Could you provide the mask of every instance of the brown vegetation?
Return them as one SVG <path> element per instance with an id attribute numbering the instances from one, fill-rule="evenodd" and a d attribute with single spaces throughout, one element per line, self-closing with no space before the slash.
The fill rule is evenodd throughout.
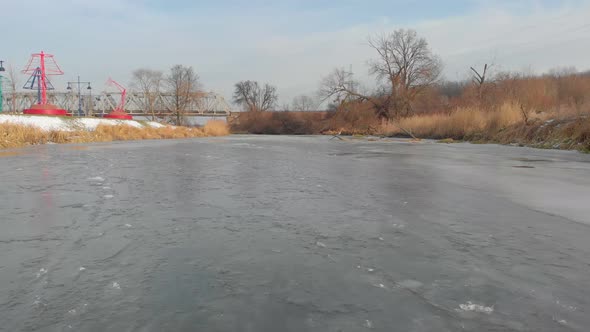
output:
<path id="1" fill-rule="evenodd" d="M 240 133 L 263 134 L 275 135 L 284 134 L 294 135 L 311 134 L 318 134 L 322 132 L 322 126 L 326 118 L 327 112 L 264 112 L 256 111 L 254 112 L 246 112 L 240 113 L 234 119 L 230 120 L 230 124 L 232 133 Z"/>
<path id="2" fill-rule="evenodd" d="M 217 120 L 209 120 L 203 128 L 203 130 L 206 136 L 224 136 L 229 135 L 229 128 L 226 122 L 225 121 Z"/>
<path id="3" fill-rule="evenodd" d="M 370 37 L 367 44 L 375 51 L 375 58 L 369 61 L 369 73 L 375 80 L 373 89 L 362 88 L 361 84 L 355 80 L 353 73 L 339 67 L 322 79 L 318 93 L 323 102 L 332 102 L 328 112 L 261 112 L 261 107 L 246 107 L 247 112 L 233 117 L 230 122 L 233 132 L 261 134 L 340 134 L 401 135 L 415 138 L 434 138 L 448 140 L 475 140 L 538 145 L 542 142 L 557 147 L 588 149 L 588 123 L 590 116 L 590 72 L 580 73 L 571 68 L 551 71 L 548 75 L 536 76 L 519 73 L 494 73 L 495 66 L 486 64 L 480 69 L 466 66 L 471 76 L 469 80 L 462 82 L 440 82 L 442 63 L 438 56 L 432 52 L 426 40 L 412 30 L 399 29 L 391 33 Z M 294 101 L 294 109 L 309 110 L 308 102 L 298 99 Z M 243 97 L 235 101 L 243 104 Z M 258 97 L 260 93 L 251 94 Z"/>
<path id="4" fill-rule="evenodd" d="M 231 123 L 232 131 L 260 134 L 328 134 L 410 136 L 408 132 L 417 137 L 424 138 L 498 142 L 573 149 L 590 150 L 590 75 L 577 73 L 555 74 L 540 76 L 527 76 L 519 74 L 497 74 L 494 78 L 480 84 L 464 83 L 441 83 L 428 88 L 425 92 L 416 97 L 410 115 L 389 119 L 379 117 L 373 104 L 362 100 L 343 102 L 333 112 L 272 112 L 242 113 Z"/>
<path id="5" fill-rule="evenodd" d="M 5 123 L 0 124 L 0 148 L 13 148 L 31 145 L 50 143 L 74 143 L 105 142 L 121 140 L 166 139 L 172 139 L 227 135 L 230 131 L 224 121 L 210 121 L 202 128 L 175 127 L 167 126 L 168 127 L 154 128 L 150 127 L 138 128 L 126 125 L 100 125 L 93 131 L 80 130 L 74 131 L 44 131 L 36 127 Z"/>

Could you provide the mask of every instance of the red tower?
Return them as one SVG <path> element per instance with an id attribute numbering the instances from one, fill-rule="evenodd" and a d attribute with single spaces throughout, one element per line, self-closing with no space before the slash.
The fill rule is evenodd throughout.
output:
<path id="1" fill-rule="evenodd" d="M 49 75 L 63 75 L 63 72 L 54 59 L 54 56 L 50 54 L 45 54 L 42 50 L 41 53 L 32 54 L 29 62 L 22 73 L 31 75 L 23 88 L 33 90 L 37 90 L 38 95 L 36 104 L 32 105 L 30 108 L 23 111 L 24 114 L 41 115 L 47 115 L 66 116 L 68 111 L 59 108 L 56 106 L 48 103 L 47 96 L 47 90 L 52 90 L 54 89 L 48 78 Z"/>
<path id="2" fill-rule="evenodd" d="M 126 90 L 123 86 L 118 83 L 110 78 L 109 79 L 106 85 L 114 86 L 119 89 L 121 94 L 121 98 L 119 104 L 115 107 L 113 111 L 108 114 L 104 116 L 104 118 L 123 119 L 130 120 L 134 118 L 130 115 L 125 112 Z"/>

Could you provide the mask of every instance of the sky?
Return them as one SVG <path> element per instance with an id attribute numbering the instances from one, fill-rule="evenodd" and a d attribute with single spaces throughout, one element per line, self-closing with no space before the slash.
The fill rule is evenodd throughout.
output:
<path id="1" fill-rule="evenodd" d="M 80 76 L 82 81 L 91 81 L 96 92 L 104 90 L 109 77 L 129 86 L 132 71 L 141 67 L 166 71 L 175 64 L 191 66 L 198 72 L 205 90 L 219 93 L 230 102 L 234 83 L 243 80 L 255 80 L 278 87 L 280 105 L 290 103 L 292 98 L 299 95 L 315 95 L 321 78 L 337 67 L 352 68 L 357 78 L 370 87 L 372 81 L 367 72 L 367 62 L 376 56 L 366 44 L 369 36 L 405 28 L 414 29 L 428 41 L 433 52 L 442 58 L 444 65 L 444 77 L 449 80 L 467 79 L 470 66 L 482 67 L 486 63 L 493 63 L 496 71 L 514 70 L 541 73 L 553 68 L 573 66 L 580 70 L 590 70 L 590 0 L 353 0 L 252 0 L 248 1 L 230 0 L 96 0 L 0 0 L 0 58 L 8 66 L 23 69 L 31 53 L 43 50 L 54 55 L 66 75 L 51 79 L 58 90 L 65 90 L 66 82 Z M 28 79 L 21 74 L 21 85 Z"/>

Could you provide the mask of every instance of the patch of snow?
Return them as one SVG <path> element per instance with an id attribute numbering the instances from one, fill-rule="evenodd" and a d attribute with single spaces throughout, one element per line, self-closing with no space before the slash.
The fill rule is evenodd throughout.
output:
<path id="1" fill-rule="evenodd" d="M 45 268 L 41 268 L 37 274 L 36 275 L 37 278 L 41 277 L 41 276 L 46 274 L 48 272 Z"/>
<path id="2" fill-rule="evenodd" d="M 564 309 L 571 311 L 577 311 L 577 307 L 561 303 L 558 299 L 556 302 L 556 303 Z"/>
<path id="3" fill-rule="evenodd" d="M 93 118 L 80 118 L 75 120 L 82 127 L 86 130 L 91 131 L 95 130 L 98 125 L 128 125 L 133 127 L 140 128 L 145 127 L 140 123 L 133 120 L 119 120 L 115 119 Z"/>
<path id="4" fill-rule="evenodd" d="M 460 304 L 459 306 L 460 310 L 473 312 L 489 314 L 493 313 L 494 309 L 493 306 L 489 307 L 483 305 L 475 304 L 470 301 L 469 301 L 465 304 Z"/>
<path id="5" fill-rule="evenodd" d="M 42 296 L 36 295 L 35 298 L 35 302 L 34 300 L 33 305 L 39 306 L 40 305 L 45 306 L 48 304 L 40 297 Z"/>
<path id="6" fill-rule="evenodd" d="M 145 123 L 147 124 L 147 125 L 153 128 L 160 128 L 165 127 L 167 126 L 158 122 L 153 121 L 149 121 Z"/>
<path id="7" fill-rule="evenodd" d="M 57 130 L 62 130 L 65 126 L 63 119 L 56 117 L 35 116 L 17 115 L 0 114 L 0 123 L 8 123 L 20 125 L 31 126 L 37 127 L 41 129 L 46 131 Z"/>
<path id="8" fill-rule="evenodd" d="M 407 279 L 409 280 L 404 280 L 398 283 L 399 286 L 406 289 L 414 290 L 419 288 L 423 286 L 424 285 L 420 282 L 416 280 L 415 280 Z"/>
<path id="9" fill-rule="evenodd" d="M 94 131 L 98 125 L 128 125 L 137 128 L 144 128 L 143 124 L 134 120 L 127 120 L 111 119 L 86 117 L 65 119 L 60 117 L 40 116 L 0 114 L 0 123 L 9 123 L 36 127 L 45 131 L 70 131 L 81 130 Z M 148 122 L 148 125 L 155 128 L 159 128 L 165 126 L 156 122 Z"/>
<path id="10" fill-rule="evenodd" d="M 95 177 L 93 177 L 86 179 L 90 181 L 103 182 L 105 179 L 99 176 Z"/>

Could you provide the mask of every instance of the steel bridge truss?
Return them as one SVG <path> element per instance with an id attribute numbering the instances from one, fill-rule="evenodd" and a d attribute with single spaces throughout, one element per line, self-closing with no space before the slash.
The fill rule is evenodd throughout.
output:
<path id="1" fill-rule="evenodd" d="M 177 97 L 169 93 L 161 93 L 147 94 L 136 92 L 128 92 L 126 96 L 125 111 L 134 116 L 165 117 L 176 113 Z M 212 92 L 204 93 L 199 92 L 187 97 L 182 98 L 182 114 L 188 116 L 203 116 L 226 117 L 231 114 L 231 107 L 222 96 Z M 103 92 L 98 95 L 82 94 L 80 98 L 84 115 L 91 116 L 99 116 L 111 112 L 116 106 L 121 97 L 121 92 Z M 20 113 L 37 102 L 37 92 L 5 92 L 3 102 L 3 112 Z M 48 103 L 53 104 L 76 115 L 79 108 L 79 99 L 76 91 L 69 92 L 48 92 Z"/>

